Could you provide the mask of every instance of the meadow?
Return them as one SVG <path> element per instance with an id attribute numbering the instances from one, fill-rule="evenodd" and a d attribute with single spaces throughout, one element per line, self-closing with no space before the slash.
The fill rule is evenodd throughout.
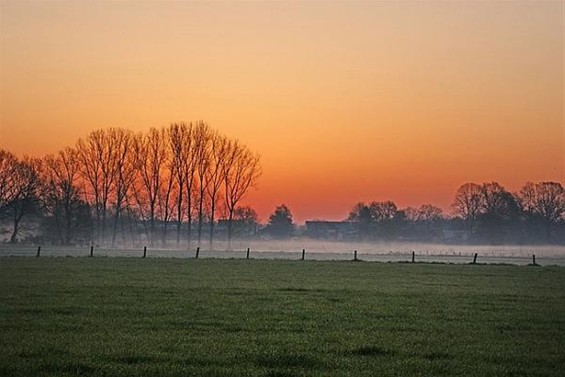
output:
<path id="1" fill-rule="evenodd" d="M 0 375 L 5 376 L 338 376 L 559 376 L 565 368 L 565 267 L 533 266 L 361 262 L 341 261 L 296 261 L 280 260 L 71 257 L 1 257 L 0 262 Z"/>

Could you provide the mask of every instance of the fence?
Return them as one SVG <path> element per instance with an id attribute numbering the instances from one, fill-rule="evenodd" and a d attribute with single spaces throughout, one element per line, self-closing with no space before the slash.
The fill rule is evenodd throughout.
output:
<path id="1" fill-rule="evenodd" d="M 335 249 L 331 250 L 316 248 L 311 249 L 263 250 L 253 249 L 249 247 L 230 250 L 211 250 L 199 247 L 188 249 L 168 249 L 150 248 L 146 246 L 135 248 L 107 248 L 91 246 L 85 247 L 29 246 L 11 245 L 0 245 L 0 256 L 41 257 L 127 257 L 150 258 L 181 258 L 204 259 L 208 258 L 227 259 L 303 260 L 330 261 L 400 262 L 417 263 L 487 264 L 544 265 L 565 265 L 565 250 L 555 249 L 551 252 L 535 247 L 512 252 L 498 253 L 486 249 L 477 251 L 434 250 L 401 250 L 384 252 L 377 250 Z"/>

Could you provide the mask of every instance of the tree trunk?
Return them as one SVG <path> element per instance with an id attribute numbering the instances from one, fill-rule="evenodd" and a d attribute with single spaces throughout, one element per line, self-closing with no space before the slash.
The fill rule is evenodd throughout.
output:
<path id="1" fill-rule="evenodd" d="M 191 232 L 192 222 L 191 203 L 192 201 L 190 195 L 190 190 L 188 190 L 187 203 L 187 248 L 190 249 L 191 245 Z"/>
<path id="2" fill-rule="evenodd" d="M 182 204 L 183 188 L 181 184 L 179 187 L 179 198 L 177 202 L 177 235 L 176 239 L 177 247 L 180 243 L 181 232 L 182 220 Z"/>
<path id="3" fill-rule="evenodd" d="M 65 209 L 66 223 L 65 235 L 64 242 L 67 245 L 69 245 L 71 241 L 72 223 L 72 215 L 70 205 L 68 202 Z"/>
<path id="4" fill-rule="evenodd" d="M 119 209 L 121 205 L 118 202 L 116 205 L 116 214 L 115 214 L 113 227 L 111 244 L 112 248 L 114 248 L 117 235 L 117 230 L 119 219 L 120 213 L 120 209 Z"/>
<path id="5" fill-rule="evenodd" d="M 231 250 L 231 246 L 232 232 L 233 214 L 233 210 L 230 209 L 229 211 L 228 224 L 228 250 L 232 251 Z"/>
<path id="6" fill-rule="evenodd" d="M 213 249 L 214 221 L 215 204 L 215 200 L 212 200 L 211 204 L 211 208 L 210 227 L 210 233 L 209 238 L 210 250 L 214 250 Z"/>
<path id="7" fill-rule="evenodd" d="M 199 248 L 201 245 L 201 236 L 202 230 L 203 210 L 203 192 L 201 189 L 199 201 L 198 220 L 198 227 L 197 231 L 198 243 Z"/>
<path id="8" fill-rule="evenodd" d="M 165 220 L 163 225 L 162 240 L 162 245 L 164 246 L 166 245 L 166 241 L 167 233 L 168 222 Z"/>
<path id="9" fill-rule="evenodd" d="M 17 236 L 19 229 L 19 223 L 21 219 L 21 216 L 18 215 L 16 210 L 14 214 L 13 230 L 12 234 L 10 238 L 10 242 L 11 244 L 15 244 L 17 241 Z"/>
<path id="10" fill-rule="evenodd" d="M 154 246 L 155 223 L 154 214 L 154 209 L 152 204 L 152 206 L 150 216 L 150 224 L 148 235 L 148 239 L 150 246 Z"/>
<path id="11" fill-rule="evenodd" d="M 177 224 L 177 241 L 176 239 L 177 246 L 180 245 L 181 229 L 182 222 L 180 221 L 178 221 Z"/>
<path id="12" fill-rule="evenodd" d="M 101 232 L 101 239 L 102 243 L 106 244 L 106 204 L 104 201 L 102 211 L 102 222 L 101 227 L 102 225 Z"/>

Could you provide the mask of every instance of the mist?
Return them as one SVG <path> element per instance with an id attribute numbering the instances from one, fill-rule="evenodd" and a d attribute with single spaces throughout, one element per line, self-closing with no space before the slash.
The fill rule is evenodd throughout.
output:
<path id="1" fill-rule="evenodd" d="M 412 262 L 412 254 L 417 262 L 469 264 L 477 253 L 477 263 L 518 264 L 523 265 L 531 264 L 534 254 L 538 264 L 549 265 L 565 265 L 565 245 L 473 245 L 413 242 L 371 242 L 318 240 L 303 237 L 285 240 L 237 238 L 230 241 L 224 240 L 204 241 L 199 244 L 195 241 L 189 243 L 185 240 L 178 243 L 172 239 L 164 244 L 149 246 L 147 242 L 135 242 L 117 243 L 113 246 L 108 243 L 89 243 L 76 245 L 26 244 L 15 245 L 6 243 L 0 244 L 0 256 L 31 256 L 36 254 L 39 246 L 43 256 L 89 256 L 92 249 L 93 256 L 118 257 L 141 257 L 145 254 L 148 258 L 213 258 L 302 260 L 304 251 L 304 259 L 320 261 L 334 260 L 339 261 L 352 261 L 356 256 L 358 261 L 375 262 Z"/>

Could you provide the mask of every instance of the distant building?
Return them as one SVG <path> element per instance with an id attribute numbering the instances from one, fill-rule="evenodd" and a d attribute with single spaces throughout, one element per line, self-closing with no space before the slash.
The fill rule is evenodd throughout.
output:
<path id="1" fill-rule="evenodd" d="M 313 238 L 319 239 L 338 240 L 338 241 L 345 240 L 349 240 L 355 238 L 357 233 L 356 228 L 353 222 L 345 221 L 306 221 L 305 225 L 306 227 L 306 235 Z"/>

